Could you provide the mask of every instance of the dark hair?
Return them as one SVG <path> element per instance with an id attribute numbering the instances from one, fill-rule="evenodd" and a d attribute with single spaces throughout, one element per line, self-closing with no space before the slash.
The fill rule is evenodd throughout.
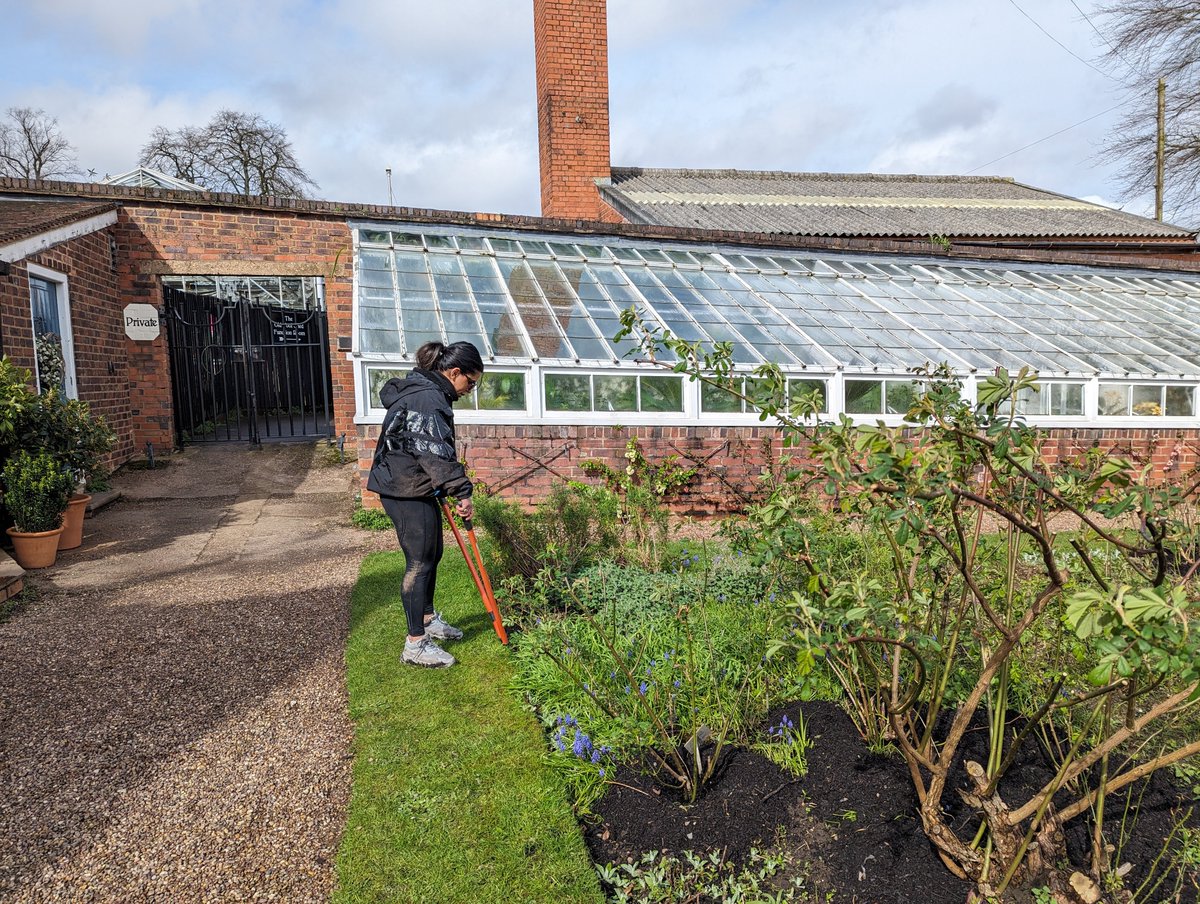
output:
<path id="1" fill-rule="evenodd" d="M 483 373 L 484 366 L 479 352 L 475 345 L 466 341 L 455 342 L 448 346 L 436 341 L 423 344 L 416 352 L 417 365 L 422 369 L 441 372 L 456 368 L 465 373 Z"/>

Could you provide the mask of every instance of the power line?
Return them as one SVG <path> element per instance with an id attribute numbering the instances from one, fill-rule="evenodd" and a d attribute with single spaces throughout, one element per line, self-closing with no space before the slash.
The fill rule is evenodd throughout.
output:
<path id="1" fill-rule="evenodd" d="M 969 175 L 1018 153 L 1102 116 L 1119 109 L 1124 104 L 1118 104 L 1101 112 L 1073 124 L 1006 154 L 989 161 L 963 174 Z"/>
<path id="2" fill-rule="evenodd" d="M 1130 70 L 1137 71 L 1137 67 L 1121 54 L 1117 48 L 1105 34 L 1095 25 L 1093 21 L 1083 9 L 1078 4 L 1075 0 L 1069 0 L 1078 13 L 1082 17 L 1110 48 L 1114 56 L 1123 62 Z"/>
<path id="3" fill-rule="evenodd" d="M 1117 81 L 1113 76 L 1108 73 L 1103 71 L 1087 60 L 1081 57 L 1052 35 L 1013 0 L 1009 0 L 1010 4 L 1039 29 L 1044 34 L 1069 54 L 1073 57 L 1107 78 Z"/>

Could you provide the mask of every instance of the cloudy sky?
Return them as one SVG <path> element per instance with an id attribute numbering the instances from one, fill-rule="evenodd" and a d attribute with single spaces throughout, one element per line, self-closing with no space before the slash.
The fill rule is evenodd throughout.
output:
<path id="1" fill-rule="evenodd" d="M 286 128 L 300 162 L 320 186 L 316 196 L 346 202 L 387 203 L 386 167 L 392 167 L 395 203 L 417 207 L 536 214 L 539 196 L 531 0 L 124 0 L 0 0 L 6 50 L 0 58 L 0 107 L 40 107 L 57 119 L 83 167 L 103 175 L 131 169 L 154 126 L 203 125 L 221 108 L 260 114 Z M 1104 46 L 1089 0 L 608 0 L 612 160 L 615 165 L 808 171 L 1003 175 L 1049 190 L 1117 205 L 1122 194 L 1112 165 L 1098 157 L 1099 144 L 1128 94 L 1095 65 Z M 1133 213 L 1153 209 L 1150 199 L 1124 202 Z"/>

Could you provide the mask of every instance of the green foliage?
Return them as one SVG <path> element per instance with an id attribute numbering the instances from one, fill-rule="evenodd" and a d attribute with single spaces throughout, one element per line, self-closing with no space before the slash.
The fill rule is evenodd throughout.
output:
<path id="1" fill-rule="evenodd" d="M 367 509 L 359 506 L 354 511 L 351 517 L 351 523 L 356 527 L 364 530 L 377 531 L 385 531 L 394 529 L 394 525 L 385 511 L 381 509 Z"/>
<path id="2" fill-rule="evenodd" d="M 627 765 L 643 765 L 663 784 L 694 800 L 710 777 L 726 746 L 745 737 L 751 726 L 765 715 L 773 688 L 781 684 L 781 663 L 768 668 L 763 659 L 771 613 L 767 606 L 744 600 L 719 602 L 707 599 L 695 605 L 644 613 L 638 621 L 612 615 L 612 611 L 629 611 L 632 601 L 611 604 L 609 612 L 593 615 L 579 602 L 576 615 L 540 619 L 523 632 L 516 648 L 519 671 L 515 686 L 528 696 L 548 727 L 561 725 L 565 718 L 586 735 L 593 749 L 605 748 Z M 572 782 L 579 806 L 588 806 L 588 787 Z"/>
<path id="3" fill-rule="evenodd" d="M 0 452 L 5 458 L 16 445 L 16 434 L 25 412 L 30 406 L 35 398 L 28 388 L 33 375 L 26 369 L 16 367 L 6 355 L 0 358 Z"/>
<path id="4" fill-rule="evenodd" d="M 784 715 L 777 724 L 770 726 L 766 732 L 766 737 L 754 746 L 755 750 L 796 776 L 804 776 L 807 772 L 807 754 L 813 743 L 807 732 L 805 722 L 800 715 L 794 723 L 788 716 Z"/>
<path id="5" fill-rule="evenodd" d="M 717 852 L 701 855 L 688 850 L 679 856 L 648 852 L 638 862 L 597 866 L 600 880 L 610 889 L 612 904 L 671 904 L 675 902 L 709 900 L 739 904 L 776 904 L 806 900 L 796 878 L 780 889 L 782 876 L 792 865 L 789 857 L 751 850 L 748 864 L 738 871 Z"/>
<path id="6" fill-rule="evenodd" d="M 39 448 L 52 454 L 74 477 L 76 481 L 85 481 L 98 470 L 100 463 L 114 447 L 116 436 L 103 417 L 91 413 L 88 403 L 77 399 L 65 399 L 57 390 L 49 390 L 36 397 L 23 413 L 19 423 L 16 438 L 22 448 Z"/>
<path id="7" fill-rule="evenodd" d="M 638 562 L 656 570 L 669 526 L 669 513 L 663 504 L 675 496 L 696 477 L 697 468 L 681 466 L 679 456 L 672 454 L 655 463 L 645 457 L 636 437 L 629 437 L 624 455 L 627 463 L 623 469 L 615 469 L 598 460 L 584 460 L 579 464 L 586 474 L 600 477 L 606 490 L 616 501 L 616 515 L 622 528 L 623 539 Z M 581 486 L 581 492 L 596 498 L 594 492 Z"/>
<path id="8" fill-rule="evenodd" d="M 1187 557 L 1196 547 L 1196 529 L 1186 516 L 1200 483 L 1158 484 L 1128 461 L 1093 450 L 1073 461 L 1046 461 L 1041 435 L 1015 415 L 1017 396 L 1037 388 L 1037 373 L 1000 371 L 976 383 L 977 405 L 963 399 L 961 382 L 946 365 L 913 370 L 922 391 L 912 397 L 903 428 L 855 425 L 847 418 L 813 425 L 767 400 L 760 409 L 780 422 L 786 445 L 806 444 L 816 466 L 785 475 L 800 489 L 819 477 L 839 516 L 857 525 L 887 567 L 848 573 L 813 554 L 815 538 L 789 510 L 798 494 L 776 496 L 749 521 L 744 533 L 750 546 L 762 535 L 757 557 L 801 569 L 792 614 L 771 648 L 810 669 L 821 661 L 835 673 L 857 709 L 861 727 L 879 743 L 894 742 L 910 765 L 925 830 L 943 857 L 978 882 L 982 896 L 1001 896 L 1013 880 L 1036 886 L 1065 860 L 1056 827 L 1103 804 L 1104 795 L 1200 751 L 1194 736 L 1159 754 L 1147 754 L 1144 742 L 1200 698 L 1196 639 L 1200 589 Z M 1051 782 L 1025 800 L 1003 802 L 1010 816 L 985 806 L 1029 734 L 1012 721 L 1014 699 L 1024 697 L 1025 716 L 1042 737 L 1057 738 L 1058 770 Z M 981 709 L 987 712 L 991 744 L 986 764 L 978 764 L 963 798 L 983 817 L 988 860 L 977 839 L 959 838 L 943 818 L 942 801 L 968 726 Z M 650 352 L 665 347 L 679 363 L 674 368 L 699 379 L 720 380 L 733 367 L 727 345 L 708 351 L 639 321 L 632 309 L 621 320 Z M 1036 874 L 1029 871 L 1024 856 L 1036 841 L 1042 854 Z M 1048 801 L 1059 790 L 1069 797 L 1051 811 Z M 1067 550 L 1058 538 L 1063 531 L 1075 532 Z"/>
<path id="9" fill-rule="evenodd" d="M 487 531 L 493 542 L 493 554 L 497 561 L 497 578 L 517 576 L 529 582 L 569 575 L 594 562 L 613 556 L 619 544 L 614 500 L 601 495 L 577 492 L 571 485 L 558 484 L 534 512 L 528 512 L 519 505 L 482 493 L 475 495 L 475 518 Z"/>
<path id="10" fill-rule="evenodd" d="M 56 530 L 61 524 L 73 486 L 73 478 L 51 454 L 42 452 L 32 455 L 21 449 L 8 462 L 3 469 L 4 489 L 4 501 L 18 531 L 32 533 Z"/>

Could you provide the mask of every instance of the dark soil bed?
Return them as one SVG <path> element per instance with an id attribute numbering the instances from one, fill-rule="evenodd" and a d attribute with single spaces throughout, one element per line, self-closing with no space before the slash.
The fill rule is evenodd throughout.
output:
<path id="1" fill-rule="evenodd" d="M 964 904 L 971 885 L 955 878 L 938 860 L 917 819 L 915 794 L 902 759 L 868 751 L 846 714 L 836 704 L 814 701 L 786 706 L 771 714 L 772 725 L 785 713 L 795 720 L 801 710 L 814 745 L 808 754 L 808 774 L 798 780 L 755 751 L 732 750 L 718 780 L 695 804 L 685 805 L 641 774 L 624 769 L 594 810 L 595 818 L 584 827 L 592 857 L 598 864 L 637 861 L 645 852 L 719 851 L 733 863 L 743 863 L 752 848 L 764 849 L 782 842 L 821 901 L 828 892 L 834 904 L 921 902 L 925 904 Z M 1162 847 L 1174 813 L 1189 802 L 1164 776 L 1136 786 L 1130 809 L 1119 799 L 1110 800 L 1110 837 L 1117 838 L 1120 819 L 1137 817 L 1135 830 L 1115 856 L 1134 865 L 1126 883 L 1135 888 Z M 1047 775 L 1032 745 L 1001 794 L 1018 801 L 1023 789 L 1040 787 Z M 1079 819 L 1068 833 L 1069 854 L 1079 863 L 1088 857 L 1088 825 Z M 959 833 L 969 830 L 971 817 L 953 792 L 945 795 L 945 804 Z M 984 760 L 985 732 L 974 732 L 966 743 L 970 758 Z M 1196 902 L 1194 888 L 1179 901 Z"/>

